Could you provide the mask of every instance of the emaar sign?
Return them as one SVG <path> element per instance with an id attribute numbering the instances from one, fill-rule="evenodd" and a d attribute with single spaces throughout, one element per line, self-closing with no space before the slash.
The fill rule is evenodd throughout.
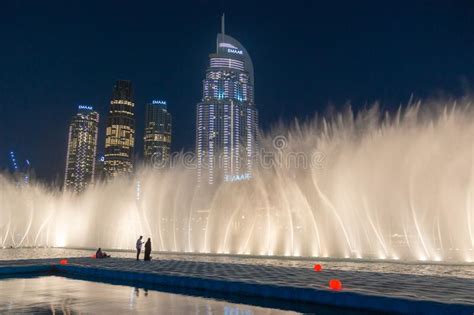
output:
<path id="1" fill-rule="evenodd" d="M 224 178 L 225 181 L 228 182 L 234 182 L 238 181 L 249 180 L 251 178 L 250 174 L 242 174 L 238 175 L 226 175 Z"/>
<path id="2" fill-rule="evenodd" d="M 80 105 L 79 104 L 78 109 L 83 110 L 93 110 L 93 107 L 92 106 Z"/>
<path id="3" fill-rule="evenodd" d="M 162 100 L 154 100 L 153 99 L 152 104 L 157 105 L 167 105 L 166 101 Z"/>
<path id="4" fill-rule="evenodd" d="M 243 51 L 238 49 L 228 48 L 227 51 L 229 53 L 243 55 Z"/>

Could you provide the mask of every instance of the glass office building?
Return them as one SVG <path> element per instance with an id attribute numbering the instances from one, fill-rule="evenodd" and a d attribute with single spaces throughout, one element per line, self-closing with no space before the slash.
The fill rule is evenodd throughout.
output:
<path id="1" fill-rule="evenodd" d="M 84 191 L 89 185 L 94 183 L 95 165 L 98 132 L 99 114 L 90 106 L 79 105 L 78 112 L 73 118 L 70 124 L 67 153 L 65 175 L 64 188 L 78 193 Z"/>
<path id="2" fill-rule="evenodd" d="M 170 155 L 172 124 L 172 118 L 167 109 L 167 103 L 163 100 L 154 100 L 151 102 L 146 104 L 145 109 L 145 124 L 144 147 L 144 153 L 145 163 L 154 167 L 159 168 L 167 166 L 169 163 Z"/>
<path id="3" fill-rule="evenodd" d="M 235 39 L 224 32 L 224 21 L 222 21 L 222 31 L 217 36 L 217 43 L 216 52 L 209 55 L 210 61 L 203 84 L 203 99 L 197 106 L 196 121 L 196 143 L 198 183 L 214 184 L 223 181 L 237 181 L 251 179 L 254 167 L 257 150 L 258 113 L 254 101 L 254 74 L 252 61 L 244 46 Z"/>
<path id="4" fill-rule="evenodd" d="M 104 162 L 104 171 L 107 178 L 111 178 L 120 175 L 125 175 L 130 174 L 133 170 L 133 157 L 134 151 L 135 129 L 134 106 L 132 85 L 130 81 L 118 80 L 114 86 L 107 119 L 105 147 Z"/>

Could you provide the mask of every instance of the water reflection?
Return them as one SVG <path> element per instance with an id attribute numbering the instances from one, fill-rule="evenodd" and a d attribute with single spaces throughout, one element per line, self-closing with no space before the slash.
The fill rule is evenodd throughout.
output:
<path id="1" fill-rule="evenodd" d="M 229 295 L 217 292 L 209 292 L 200 290 L 186 289 L 148 285 L 140 286 L 126 282 L 98 282 L 101 278 L 66 278 L 53 275 L 20 275 L 16 278 L 0 277 L 0 314 L 9 313 L 13 314 L 24 313 L 47 314 L 128 314 L 141 313 L 164 314 L 227 314 L 232 315 L 265 314 L 289 314 L 348 315 L 377 314 L 372 312 L 343 309 L 306 303 L 294 303 L 280 300 L 266 299 L 248 296 Z"/>
<path id="2" fill-rule="evenodd" d="M 241 310 L 238 308 L 231 307 L 229 306 L 225 306 L 224 310 L 224 314 L 227 315 L 248 315 L 255 314 L 249 310 Z"/>
<path id="3" fill-rule="evenodd" d="M 133 290 L 137 298 L 138 297 L 140 296 L 140 288 L 136 287 L 135 286 L 134 290 Z M 144 293 L 143 296 L 146 296 L 144 297 L 148 296 L 148 289 L 144 288 L 145 289 L 142 289 Z"/>
<path id="4" fill-rule="evenodd" d="M 88 313 L 135 313 L 140 312 L 166 314 L 257 314 L 295 314 L 295 312 L 241 304 L 237 304 L 207 298 L 162 292 L 142 288 L 108 284 L 53 276 L 43 276 L 35 278 L 9 279 L 0 280 L 0 313 L 61 313 L 65 314 Z"/>

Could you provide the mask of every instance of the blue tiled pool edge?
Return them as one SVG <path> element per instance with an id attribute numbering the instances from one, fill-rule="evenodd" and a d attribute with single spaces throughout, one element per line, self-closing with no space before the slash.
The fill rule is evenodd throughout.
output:
<path id="1" fill-rule="evenodd" d="M 4 276 L 20 274 L 37 273 L 45 273 L 54 271 L 54 266 L 52 265 L 48 265 L 42 264 L 40 265 L 34 265 L 16 266 L 0 267 L 0 276 Z"/>
<path id="2" fill-rule="evenodd" d="M 154 272 L 137 272 L 133 271 L 79 266 L 71 264 L 67 265 L 53 264 L 37 264 L 39 265 L 9 266 L 0 267 L 0 276 L 14 275 L 32 273 L 55 273 L 62 276 L 74 276 L 99 277 L 103 279 L 179 287 L 183 288 L 216 291 L 222 293 L 244 295 L 265 298 L 280 299 L 295 302 L 301 302 L 363 310 L 409 314 L 461 314 L 473 315 L 473 305 L 446 303 L 406 298 L 364 294 L 356 292 L 341 291 L 337 292 L 321 289 L 302 287 L 293 287 L 274 284 L 249 283 L 237 281 L 221 280 L 178 275 L 165 275 Z"/>

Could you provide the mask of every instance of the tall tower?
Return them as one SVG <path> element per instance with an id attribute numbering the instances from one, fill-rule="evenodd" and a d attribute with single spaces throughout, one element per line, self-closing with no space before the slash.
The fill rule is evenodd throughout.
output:
<path id="1" fill-rule="evenodd" d="M 94 183 L 95 164 L 97 143 L 99 115 L 91 106 L 79 105 L 78 112 L 73 118 L 70 124 L 69 133 L 65 175 L 64 188 L 78 193 L 84 191 L 89 185 Z"/>
<path id="2" fill-rule="evenodd" d="M 254 103 L 254 74 L 252 61 L 244 46 L 231 36 L 225 34 L 224 25 L 224 16 L 222 16 L 222 30 L 217 36 L 217 43 L 216 52 L 209 55 L 210 65 L 206 72 L 206 76 L 203 82 L 203 97 L 201 102 L 197 104 L 196 131 L 196 146 L 198 183 L 206 183 L 211 185 L 221 181 L 234 181 L 250 179 L 253 171 L 257 149 L 258 112 Z"/>
<path id="3" fill-rule="evenodd" d="M 144 153 L 145 162 L 150 165 L 154 165 L 156 167 L 163 167 L 169 163 L 170 154 L 172 123 L 172 118 L 167 109 L 167 103 L 163 100 L 154 100 L 150 103 L 146 104 L 145 121 Z"/>
<path id="4" fill-rule="evenodd" d="M 105 153 L 104 167 L 105 175 L 109 178 L 124 174 L 130 174 L 133 169 L 133 161 L 135 130 L 134 107 L 132 85 L 130 81 L 119 80 L 114 85 L 110 107 L 107 119 Z"/>

